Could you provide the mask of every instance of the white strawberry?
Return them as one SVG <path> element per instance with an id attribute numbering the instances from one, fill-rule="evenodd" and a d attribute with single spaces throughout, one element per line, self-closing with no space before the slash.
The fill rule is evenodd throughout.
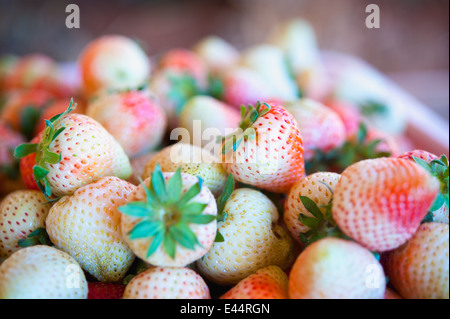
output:
<path id="1" fill-rule="evenodd" d="M 0 266 L 0 299 L 86 299 L 88 292 L 88 285 L 84 274 L 77 261 L 68 254 L 50 246 L 42 245 L 38 245 L 19 250 L 6 259 Z"/>
<path id="2" fill-rule="evenodd" d="M 122 299 L 211 299 L 209 288 L 201 276 L 191 269 L 184 267 L 150 267 L 150 268 L 134 277 L 127 285 Z"/>
<path id="3" fill-rule="evenodd" d="M 235 190 L 226 202 L 221 213 L 221 219 L 218 223 L 218 231 L 223 239 L 215 242 L 207 254 L 196 262 L 197 269 L 204 277 L 213 282 L 222 285 L 233 285 L 261 268 L 271 265 L 275 265 L 287 270 L 293 260 L 293 243 L 288 233 L 278 224 L 279 216 L 277 209 L 267 196 L 256 190 L 245 188 Z"/>

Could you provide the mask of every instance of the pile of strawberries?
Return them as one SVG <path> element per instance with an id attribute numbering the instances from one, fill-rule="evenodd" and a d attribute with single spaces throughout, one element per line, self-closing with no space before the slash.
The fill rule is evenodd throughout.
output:
<path id="1" fill-rule="evenodd" d="M 0 298 L 144 298 L 301 299 L 320 298 L 449 298 L 449 175 L 448 158 L 417 149 L 404 135 L 404 118 L 388 103 L 357 84 L 350 88 L 328 77 L 309 23 L 296 19 L 274 31 L 266 42 L 240 51 L 219 37 L 207 37 L 191 48 L 176 48 L 151 57 L 131 38 L 111 34 L 92 40 L 79 55 L 76 79 L 50 57 L 38 54 L 2 57 L 0 68 L 1 93 L 0 122 Z"/>

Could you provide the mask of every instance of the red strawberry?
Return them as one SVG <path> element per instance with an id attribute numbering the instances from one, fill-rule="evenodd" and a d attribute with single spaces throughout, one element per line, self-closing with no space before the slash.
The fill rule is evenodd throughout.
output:
<path id="1" fill-rule="evenodd" d="M 440 223 L 424 223 L 419 228 L 412 238 L 408 242 L 394 250 L 389 252 L 384 258 L 384 264 L 389 281 L 402 297 L 409 299 L 449 299 L 449 225 Z"/>
<path id="2" fill-rule="evenodd" d="M 301 135 L 294 118 L 284 107 L 275 104 L 257 103 L 256 107 L 242 108 L 242 120 L 237 131 L 224 139 L 223 150 L 223 165 L 228 174 L 232 174 L 237 181 L 258 187 L 265 190 L 278 193 L 286 193 L 298 179 L 304 176 L 303 144 Z"/>
<path id="3" fill-rule="evenodd" d="M 385 293 L 384 299 L 404 299 L 394 291 L 391 289 L 387 287 Z"/>
<path id="4" fill-rule="evenodd" d="M 240 282 L 220 297 L 220 299 L 289 299 L 288 292 L 288 278 L 285 272 L 277 266 L 269 266 L 260 269 L 253 274 L 240 281 Z"/>
<path id="5" fill-rule="evenodd" d="M 154 100 L 150 98 L 146 92 L 137 90 L 113 93 L 101 95 L 87 106 L 86 114 L 101 124 L 122 146 L 129 157 L 133 157 L 149 151 L 159 146 L 164 136 L 167 124 L 166 116 L 163 110 Z"/>
<path id="6" fill-rule="evenodd" d="M 122 299 L 126 286 L 122 284 L 116 283 L 89 282 L 88 283 L 88 292 L 87 299 Z"/>
<path id="7" fill-rule="evenodd" d="M 33 168 L 36 164 L 36 153 L 32 153 L 20 159 L 20 171 L 22 179 L 26 188 L 33 190 L 40 190 L 34 178 Z M 29 142 L 33 144 L 38 144 L 41 140 L 42 132 L 39 134 Z"/>
<path id="8" fill-rule="evenodd" d="M 371 252 L 358 244 L 348 240 L 329 237 L 318 240 L 305 248 L 297 258 L 289 274 L 289 295 L 291 299 L 383 299 L 385 292 L 386 282 L 382 266 Z"/>
<path id="9" fill-rule="evenodd" d="M 97 122 L 88 116 L 77 114 L 68 114 L 72 109 L 72 103 L 66 112 L 54 117 L 48 122 L 38 144 L 34 143 L 22 144 L 15 149 L 15 156 L 21 158 L 36 152 L 36 163 L 33 167 L 33 176 L 39 187 L 47 197 L 69 195 L 73 194 L 79 187 L 95 181 L 105 176 L 115 176 L 122 179 L 128 178 L 131 174 L 131 168 L 129 160 L 119 143 Z"/>
<path id="10" fill-rule="evenodd" d="M 131 280 L 126 287 L 123 297 L 125 299 L 210 299 L 210 291 L 203 278 L 190 268 L 182 267 L 152 267 L 140 273 Z"/>
<path id="11" fill-rule="evenodd" d="M 371 250 L 381 252 L 396 248 L 413 236 L 439 192 L 439 181 L 418 165 L 405 159 L 389 158 L 380 158 L 371 160 L 364 160 L 350 166 L 341 174 L 341 178 L 335 189 L 332 208 L 332 215 L 340 229 L 348 236 Z"/>

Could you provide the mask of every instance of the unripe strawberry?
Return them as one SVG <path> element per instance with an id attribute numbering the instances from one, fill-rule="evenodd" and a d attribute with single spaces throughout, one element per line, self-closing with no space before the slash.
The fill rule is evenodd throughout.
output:
<path id="1" fill-rule="evenodd" d="M 117 208 L 126 203 L 135 188 L 132 184 L 115 177 L 106 177 L 80 188 L 71 196 L 65 196 L 53 205 L 46 220 L 47 231 L 51 240 L 55 246 L 71 255 L 79 262 L 80 266 L 98 280 L 104 282 L 114 282 L 122 279 L 134 260 L 134 254 L 123 239 L 120 225 L 121 215 Z"/>
<path id="2" fill-rule="evenodd" d="M 300 254 L 297 258 L 289 274 L 289 295 L 291 299 L 383 299 L 385 291 L 386 283 L 382 266 L 371 252 L 354 242 L 343 239 L 328 237 L 315 242 L 308 246 Z"/>
<path id="3" fill-rule="evenodd" d="M 409 299 L 449 299 L 449 228 L 448 224 L 436 223 L 424 223 L 419 228 L 412 238 L 403 245 L 389 252 L 385 257 L 384 266 L 390 282 L 402 297 Z"/>
<path id="4" fill-rule="evenodd" d="M 216 241 L 206 255 L 196 262 L 197 270 L 207 279 L 220 285 L 234 285 L 259 269 L 271 265 L 276 265 L 283 269 L 287 269 L 293 261 L 293 243 L 288 233 L 278 224 L 279 216 L 277 209 L 267 196 L 256 190 L 244 188 L 234 190 L 224 207 L 223 212 L 224 220 L 218 222 L 218 231 L 223 236 L 223 241 Z"/>
<path id="5" fill-rule="evenodd" d="M 42 192 L 35 190 L 18 190 L 7 195 L 0 203 L 0 256 L 6 258 L 21 248 L 19 241 L 24 239 L 38 229 L 45 228 L 45 221 L 52 204 L 44 204 L 47 202 Z"/>
<path id="6" fill-rule="evenodd" d="M 44 245 L 39 245 L 21 249 L 13 254 L 0 265 L 0 299 L 86 299 L 88 292 L 88 285 L 84 273 L 74 258 L 64 252 L 52 247 Z"/>
<path id="7" fill-rule="evenodd" d="M 160 165 L 162 172 L 175 172 L 178 168 L 182 168 L 180 172 L 200 177 L 203 181 L 204 185 L 216 196 L 219 196 L 222 191 L 227 179 L 227 174 L 220 163 L 220 159 L 201 147 L 181 142 L 176 144 L 166 147 L 154 155 L 148 162 L 145 167 L 141 176 L 144 180 L 150 177 L 156 166 L 156 165 Z"/>
<path id="8" fill-rule="evenodd" d="M 130 281 L 126 287 L 123 297 L 123 299 L 210 299 L 210 291 L 203 278 L 191 269 L 184 267 L 152 267 L 147 270 L 139 274 Z"/>
<path id="9" fill-rule="evenodd" d="M 332 208 L 332 215 L 340 229 L 348 236 L 371 250 L 379 252 L 391 250 L 406 242 L 415 233 L 435 199 L 439 191 L 439 181 L 414 162 L 408 160 L 395 158 L 379 158 L 370 160 L 364 160 L 351 165 L 341 174 L 341 178 L 335 189 Z"/>
<path id="10" fill-rule="evenodd" d="M 267 266 L 256 271 L 256 273 L 250 275 L 242 280 L 219 298 L 221 299 L 289 299 L 288 292 L 288 277 L 284 271 L 277 266 Z"/>
<path id="11" fill-rule="evenodd" d="M 216 224 L 217 207 L 215 199 L 210 190 L 203 184 L 200 179 L 189 174 L 182 173 L 180 168 L 176 172 L 163 173 L 158 165 L 150 177 L 143 181 L 130 196 L 129 202 L 125 205 L 118 208 L 122 214 L 121 227 L 124 238 L 136 255 L 147 263 L 157 266 L 166 267 L 183 267 L 202 257 L 210 248 L 215 238 L 217 229 Z"/>

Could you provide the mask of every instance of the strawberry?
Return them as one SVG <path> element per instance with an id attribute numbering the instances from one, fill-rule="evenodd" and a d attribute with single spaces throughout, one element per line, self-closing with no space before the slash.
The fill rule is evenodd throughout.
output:
<path id="1" fill-rule="evenodd" d="M 123 297 L 123 299 L 210 299 L 210 292 L 208 287 L 202 277 L 190 268 L 182 267 L 152 267 L 133 278 L 126 287 Z"/>
<path id="2" fill-rule="evenodd" d="M 131 174 L 131 167 L 128 158 L 120 144 L 97 122 L 90 117 L 80 114 L 70 114 L 72 107 L 72 102 L 65 112 L 54 117 L 48 121 L 39 143 L 29 143 L 18 146 L 15 151 L 15 157 L 22 158 L 36 152 L 35 164 L 32 169 L 35 181 L 47 197 L 56 196 L 71 195 L 80 187 L 106 176 L 115 176 L 122 179 L 128 178 Z"/>
<path id="3" fill-rule="evenodd" d="M 217 226 L 220 236 L 214 243 L 211 248 L 203 258 L 197 260 L 196 265 L 199 273 L 210 281 L 219 285 L 228 286 L 236 285 L 238 282 L 252 274 L 261 268 L 272 265 L 278 266 L 284 270 L 291 266 L 293 254 L 293 243 L 288 233 L 278 224 L 279 214 L 276 207 L 270 199 L 259 191 L 248 188 L 235 189 L 222 206 L 220 213 L 220 218 Z"/>
<path id="4" fill-rule="evenodd" d="M 84 273 L 74 258 L 64 252 L 52 247 L 44 245 L 38 245 L 36 246 L 28 247 L 15 252 L 0 265 L 0 299 L 86 299 L 88 292 L 88 285 Z"/>
<path id="5" fill-rule="evenodd" d="M 143 91 L 133 90 L 134 91 L 120 92 L 101 95 L 92 102 L 88 104 L 86 114 L 101 124 L 121 145 L 128 156 L 133 157 L 149 151 L 160 145 L 165 133 L 167 123 L 166 116 L 162 108 Z"/>
<path id="6" fill-rule="evenodd" d="M 122 284 L 116 283 L 93 282 L 88 282 L 88 292 L 87 299 L 122 299 L 126 286 Z"/>
<path id="7" fill-rule="evenodd" d="M 121 227 L 124 238 L 131 248 L 138 257 L 150 264 L 163 267 L 183 267 L 203 256 L 210 249 L 216 235 L 216 222 L 217 208 L 215 198 L 208 188 L 201 183 L 197 178 L 189 174 L 182 173 L 180 168 L 176 172 L 163 173 L 160 167 L 156 166 L 151 176 L 143 181 L 130 196 L 127 204 L 118 208 L 122 214 Z"/>
<path id="8" fill-rule="evenodd" d="M 325 153 L 342 146 L 346 139 L 344 124 L 336 113 L 319 102 L 308 98 L 303 98 L 290 103 L 286 103 L 286 108 L 294 117 L 301 132 L 304 150 L 304 160 L 308 161 L 313 158 L 317 150 Z"/>
<path id="9" fill-rule="evenodd" d="M 35 127 L 39 118 L 41 111 L 55 98 L 45 90 L 29 89 L 31 90 L 26 90 L 16 91 L 10 95 L 0 113 L 0 119 L 7 123 L 13 129 L 21 133 L 30 140 L 35 131 Z"/>
<path id="10" fill-rule="evenodd" d="M 305 248 L 297 258 L 289 274 L 289 295 L 291 299 L 383 299 L 385 293 L 386 283 L 382 266 L 371 252 L 358 244 L 354 242 L 343 239 L 330 237 L 326 237 L 315 242 Z"/>
<path id="11" fill-rule="evenodd" d="M 235 66 L 235 67 L 223 72 L 221 79 L 221 83 L 222 91 L 219 96 L 224 102 L 237 108 L 239 108 L 243 105 L 254 104 L 261 100 L 267 100 L 273 97 L 269 92 L 268 84 L 264 82 L 254 70 L 247 68 Z"/>
<path id="12" fill-rule="evenodd" d="M 169 128 L 175 128 L 178 124 L 178 116 L 187 100 L 193 96 L 200 94 L 206 90 L 208 83 L 208 71 L 204 61 L 199 58 L 193 51 L 184 49 L 172 49 L 164 54 L 159 60 L 155 72 L 151 77 L 149 87 L 151 91 L 155 93 L 159 100 L 161 107 L 165 110 L 168 120 Z"/>
<path id="13" fill-rule="evenodd" d="M 418 165 L 409 160 L 394 158 L 378 158 L 380 159 L 364 160 L 356 163 L 348 167 L 341 175 L 340 180 L 335 189 L 332 207 L 332 215 L 338 226 L 345 234 L 370 250 L 381 252 L 391 250 L 401 245 L 413 236 L 439 192 L 439 181 Z"/>
<path id="14" fill-rule="evenodd" d="M 440 158 L 436 155 L 423 150 L 414 150 L 403 153 L 397 157 L 411 160 L 420 165 L 432 175 L 439 179 L 441 184 L 440 191 L 433 205 L 429 210 L 430 212 L 427 216 L 426 221 L 449 223 L 449 165 L 448 158 L 443 154 Z"/>
<path id="15" fill-rule="evenodd" d="M 291 76 L 289 69 L 286 64 L 284 54 L 282 50 L 275 46 L 267 44 L 262 44 L 249 48 L 241 54 L 240 65 L 254 70 L 267 84 L 270 90 L 270 94 L 271 98 L 277 98 L 286 101 L 291 101 L 297 99 L 299 96 L 298 88 L 295 81 Z"/>
<path id="16" fill-rule="evenodd" d="M 220 299 L 289 299 L 288 292 L 288 277 L 284 271 L 277 266 L 268 266 L 258 270 L 253 274 L 240 281 L 240 282 L 220 297 Z"/>
<path id="17" fill-rule="evenodd" d="M 304 244 L 314 241 L 326 236 L 340 234 L 331 215 L 331 206 L 334 190 L 340 178 L 340 174 L 329 172 L 317 172 L 302 179 L 295 183 L 288 193 L 284 206 L 283 218 L 287 228 L 294 239 L 298 242 Z"/>
<path id="18" fill-rule="evenodd" d="M 91 97 L 105 90 L 118 90 L 135 89 L 145 84 L 150 74 L 150 61 L 143 49 L 133 40 L 127 37 L 118 35 L 106 35 L 95 39 L 88 44 L 81 53 L 78 59 L 79 66 L 83 91 L 86 97 Z"/>
<path id="19" fill-rule="evenodd" d="M 216 141 L 218 137 L 224 136 L 237 128 L 240 121 L 240 113 L 234 108 L 212 97 L 204 95 L 197 95 L 188 100 L 179 116 L 179 123 L 181 127 L 187 129 L 190 134 L 192 140 L 188 141 L 192 144 L 204 147 L 208 145 L 213 147 L 217 145 Z"/>
<path id="20" fill-rule="evenodd" d="M 424 223 L 418 229 L 414 236 L 401 246 L 389 252 L 385 257 L 384 266 L 391 283 L 401 296 L 408 299 L 449 299 L 449 228 L 448 224 L 436 223 Z"/>
<path id="21" fill-rule="evenodd" d="M 223 166 L 228 174 L 232 174 L 237 181 L 254 186 L 267 191 L 278 193 L 287 193 L 294 183 L 304 176 L 303 144 L 301 135 L 294 117 L 283 107 L 277 104 L 257 103 L 255 107 L 242 108 L 242 119 L 238 130 L 225 138 L 223 144 Z"/>
<path id="22" fill-rule="evenodd" d="M 120 226 L 121 215 L 116 208 L 126 203 L 135 188 L 132 184 L 115 177 L 104 177 L 99 180 L 79 188 L 72 196 L 65 196 L 53 205 L 46 220 L 46 228 L 51 241 L 58 248 L 74 257 L 83 269 L 87 271 L 98 280 L 104 282 L 114 282 L 122 279 L 134 260 L 134 254 L 123 239 Z"/>
<path id="23" fill-rule="evenodd" d="M 199 56 L 199 58 L 203 60 L 211 73 L 221 72 L 221 71 L 231 67 L 236 64 L 239 58 L 239 53 L 237 49 L 232 45 L 223 39 L 217 36 L 207 36 L 202 39 L 197 43 L 194 46 L 192 50 Z"/>
<path id="24" fill-rule="evenodd" d="M 181 142 L 176 144 L 166 147 L 154 155 L 147 163 L 142 174 L 142 179 L 146 179 L 151 176 L 156 166 L 160 165 L 162 172 L 175 172 L 179 167 L 183 173 L 200 177 L 205 185 L 216 197 L 220 195 L 226 182 L 227 174 L 220 163 L 220 159 L 201 147 Z"/>
<path id="25" fill-rule="evenodd" d="M 51 204 L 44 204 L 46 201 L 44 196 L 40 191 L 34 190 L 17 190 L 7 195 L 0 203 L 0 256 L 6 258 L 16 251 L 24 247 L 24 242 L 26 237 L 39 229 L 45 229 L 45 221 L 51 207 Z"/>

